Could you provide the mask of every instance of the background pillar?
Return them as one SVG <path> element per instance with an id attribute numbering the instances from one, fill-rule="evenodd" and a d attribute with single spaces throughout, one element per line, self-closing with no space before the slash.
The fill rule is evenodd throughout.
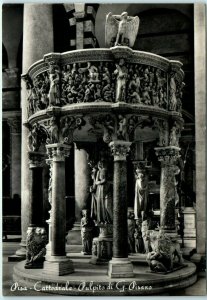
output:
<path id="1" fill-rule="evenodd" d="M 24 4 L 23 35 L 23 64 L 22 69 L 24 74 L 27 72 L 29 67 L 36 61 L 42 59 L 44 54 L 52 52 L 54 47 L 53 42 L 53 21 L 52 4 L 41 4 Z M 22 156 L 21 167 L 21 227 L 22 233 L 21 248 L 16 251 L 17 256 L 25 257 L 26 251 L 26 234 L 29 223 L 30 213 L 31 207 L 29 191 L 30 191 L 29 181 L 29 177 L 30 173 L 29 168 L 27 153 L 27 139 L 29 132 L 28 128 L 23 125 L 27 120 L 28 117 L 27 112 L 27 93 L 25 84 L 22 84 L 21 102 L 22 116 L 22 141 L 21 154 Z"/>
<path id="2" fill-rule="evenodd" d="M 75 198 L 76 202 L 75 211 L 76 222 L 80 222 L 81 218 L 81 213 L 82 209 L 84 209 L 88 208 L 88 204 L 87 201 L 90 193 L 89 189 L 90 181 L 90 169 L 88 163 L 87 154 L 86 150 L 82 149 L 78 149 L 75 145 Z"/>
<path id="3" fill-rule="evenodd" d="M 8 118 L 8 123 L 10 127 L 11 137 L 11 188 L 11 196 L 18 195 L 20 198 L 21 192 L 21 119 L 19 118 Z"/>
<path id="4" fill-rule="evenodd" d="M 196 150 L 196 228 L 197 226 L 196 242 L 197 258 L 199 261 L 199 256 L 206 256 L 206 210 L 206 129 L 205 131 L 206 125 L 206 24 L 205 20 L 206 16 L 206 10 L 205 3 L 194 3 L 194 38 L 195 80 L 195 128 Z M 194 258 L 196 259 L 196 254 Z"/>

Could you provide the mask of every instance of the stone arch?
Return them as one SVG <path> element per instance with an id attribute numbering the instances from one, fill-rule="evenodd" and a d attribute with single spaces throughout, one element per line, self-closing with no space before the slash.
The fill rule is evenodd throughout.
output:
<path id="1" fill-rule="evenodd" d="M 130 15 L 134 16 L 134 15 L 142 13 L 148 10 L 154 9 L 173 10 L 178 12 L 184 15 L 190 19 L 193 20 L 193 5 L 187 4 L 188 5 L 172 4 L 164 4 L 160 3 L 162 4 L 130 4 L 127 9 L 127 11 Z"/>

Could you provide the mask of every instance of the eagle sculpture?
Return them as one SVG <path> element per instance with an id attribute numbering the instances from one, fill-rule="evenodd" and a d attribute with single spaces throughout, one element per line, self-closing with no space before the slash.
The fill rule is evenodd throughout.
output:
<path id="1" fill-rule="evenodd" d="M 140 24 L 139 18 L 138 16 L 134 17 L 130 17 L 127 12 L 124 12 L 120 15 L 114 15 L 110 12 L 106 17 L 105 36 L 105 40 L 106 46 L 112 47 L 115 46 L 124 46 L 133 47 L 133 46 L 135 42 L 139 27 L 139 22 Z"/>

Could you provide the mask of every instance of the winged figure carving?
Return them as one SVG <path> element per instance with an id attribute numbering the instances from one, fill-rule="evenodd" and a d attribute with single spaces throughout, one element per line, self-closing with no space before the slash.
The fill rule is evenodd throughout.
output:
<path id="1" fill-rule="evenodd" d="M 139 25 L 140 21 L 138 16 L 134 17 L 130 17 L 127 12 L 124 12 L 120 15 L 114 15 L 113 16 L 111 12 L 106 16 L 105 35 L 105 40 L 106 46 L 112 47 L 115 46 L 126 46 L 133 47 L 133 46 L 135 42 L 139 27 Z"/>

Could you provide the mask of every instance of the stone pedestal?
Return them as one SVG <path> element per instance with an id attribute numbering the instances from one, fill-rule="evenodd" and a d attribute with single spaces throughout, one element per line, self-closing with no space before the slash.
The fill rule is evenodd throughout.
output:
<path id="1" fill-rule="evenodd" d="M 93 239 L 92 252 L 92 259 L 91 257 L 90 263 L 95 264 L 101 264 L 109 261 L 112 257 L 112 250 L 113 240 L 112 236 L 113 232 L 113 225 L 109 224 L 98 225 L 100 232 L 99 237 Z"/>
<path id="2" fill-rule="evenodd" d="M 123 277 L 133 277 L 133 267 L 132 263 L 128 260 L 128 235 L 127 212 L 127 168 L 126 157 L 130 149 L 131 142 L 121 141 L 117 140 L 110 143 L 109 145 L 112 151 L 114 158 L 114 168 L 113 191 L 113 255 L 112 259 L 109 263 L 108 274 L 111 278 L 116 277 L 118 278 Z"/>
<path id="3" fill-rule="evenodd" d="M 186 207 L 183 212 L 184 216 L 184 238 L 183 236 L 184 244 L 184 251 L 189 253 L 192 249 L 196 249 L 196 213 L 194 208 L 192 207 Z"/>
<path id="4" fill-rule="evenodd" d="M 129 259 L 127 258 L 117 258 L 113 257 L 111 261 L 109 261 L 108 271 L 108 275 L 112 278 L 125 278 L 134 277 L 133 269 L 133 265 Z"/>
<path id="5" fill-rule="evenodd" d="M 176 188 L 176 182 L 175 178 L 176 168 L 175 163 L 179 156 L 179 152 L 180 148 L 174 146 L 165 147 L 155 148 L 156 154 L 158 157 L 158 159 L 161 163 L 161 168 L 160 191 L 160 223 L 161 229 L 171 237 L 176 239 L 178 237 L 175 224 L 175 202 L 177 193 Z"/>
<path id="6" fill-rule="evenodd" d="M 52 144 L 47 146 L 47 151 L 51 165 L 51 173 L 50 184 L 49 188 L 51 188 L 49 198 L 51 202 L 50 219 L 47 221 L 49 225 L 49 242 L 47 246 L 46 260 L 44 264 L 43 274 L 65 275 L 74 272 L 72 261 L 66 257 L 65 245 L 66 225 L 66 213 L 65 190 L 65 156 L 69 156 L 70 146 L 62 144 Z"/>

